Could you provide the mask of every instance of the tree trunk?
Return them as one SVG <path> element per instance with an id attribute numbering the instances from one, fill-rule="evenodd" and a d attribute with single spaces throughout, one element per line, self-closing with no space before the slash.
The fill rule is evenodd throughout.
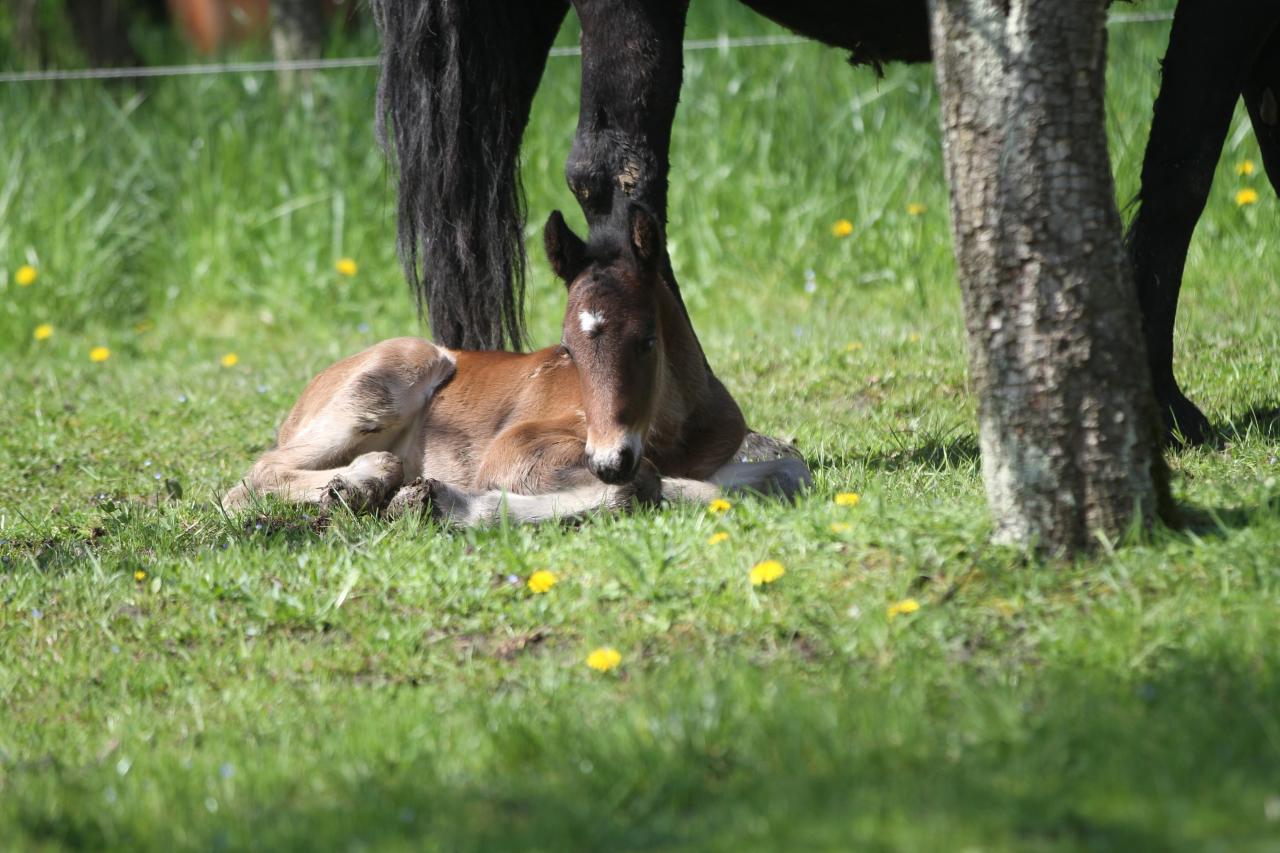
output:
<path id="1" fill-rule="evenodd" d="M 1124 255 L 1105 134 L 1106 0 L 930 0 L 935 65 L 941 100 L 946 172 L 950 184 L 952 225 L 967 328 L 970 372 L 977 391 L 982 469 L 998 541 L 1065 557 L 1092 548 L 1101 536 L 1112 539 L 1169 511 L 1167 475 L 1160 449 L 1158 416 L 1144 350 L 1132 273 Z"/>

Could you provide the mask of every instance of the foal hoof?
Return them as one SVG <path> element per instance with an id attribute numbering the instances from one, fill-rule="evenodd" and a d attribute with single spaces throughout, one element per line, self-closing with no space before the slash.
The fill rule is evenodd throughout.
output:
<path id="1" fill-rule="evenodd" d="M 435 504 L 432 487 L 437 481 L 420 477 L 400 488 L 385 508 L 384 514 L 387 518 L 394 519 L 406 515 L 420 515 L 424 517 L 436 517 Z"/>
<path id="2" fill-rule="evenodd" d="M 797 459 L 803 462 L 803 455 L 793 444 L 786 440 L 769 436 L 753 431 L 749 431 L 732 459 L 737 462 L 761 462 L 787 458 Z"/>
<path id="3" fill-rule="evenodd" d="M 377 511 L 387 504 L 403 481 L 402 465 L 398 458 L 388 452 L 369 452 L 358 457 L 339 475 L 334 477 L 326 486 L 321 499 L 321 506 L 330 510 L 340 506 L 347 506 L 353 511 Z"/>
<path id="4" fill-rule="evenodd" d="M 377 504 L 376 496 L 368 489 L 341 476 L 332 478 L 325 487 L 319 503 L 323 510 L 331 512 L 342 507 L 347 507 L 353 512 L 360 512 L 376 508 Z"/>

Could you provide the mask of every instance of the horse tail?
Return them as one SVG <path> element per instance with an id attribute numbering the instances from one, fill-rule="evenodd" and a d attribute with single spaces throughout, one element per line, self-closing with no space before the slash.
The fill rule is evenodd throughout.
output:
<path id="1" fill-rule="evenodd" d="M 524 338 L 524 201 L 518 176 L 520 142 L 552 42 L 568 7 L 568 0 L 419 0 L 374 0 L 373 9 L 382 36 L 381 73 L 378 87 L 377 126 L 379 139 L 399 172 L 398 249 L 420 316 L 427 307 L 434 339 L 449 347 L 475 349 L 520 348 Z"/>

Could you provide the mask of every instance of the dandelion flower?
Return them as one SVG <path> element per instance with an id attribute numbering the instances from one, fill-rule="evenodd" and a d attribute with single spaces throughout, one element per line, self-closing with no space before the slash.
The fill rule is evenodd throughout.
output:
<path id="1" fill-rule="evenodd" d="M 708 511 L 713 514 L 721 514 L 726 512 L 731 509 L 732 505 L 729 501 L 722 498 L 717 498 L 708 503 Z"/>
<path id="2" fill-rule="evenodd" d="M 724 531 L 719 531 L 714 533 L 708 538 L 707 543 L 709 545 L 716 545 L 725 542 L 730 538 L 728 533 Z"/>
<path id="3" fill-rule="evenodd" d="M 336 262 L 335 267 L 336 271 L 342 276 L 351 277 L 355 276 L 358 271 L 358 266 L 355 260 L 348 258 L 341 258 Z"/>
<path id="4" fill-rule="evenodd" d="M 771 583 L 777 580 L 785 574 L 785 567 L 778 560 L 767 560 L 758 563 L 751 569 L 749 575 L 750 581 L 753 586 L 759 586 Z"/>
<path id="5" fill-rule="evenodd" d="M 238 362 L 238 357 L 236 353 L 231 352 L 221 356 L 220 363 L 223 367 L 228 368 L 235 366 Z"/>
<path id="6" fill-rule="evenodd" d="M 592 651 L 586 658 L 586 665 L 592 669 L 601 672 L 607 672 L 619 666 L 622 660 L 620 652 L 612 647 L 601 647 Z"/>
<path id="7" fill-rule="evenodd" d="M 17 269 L 14 277 L 15 281 L 19 286 L 26 287 L 31 285 L 38 279 L 38 270 L 30 265 L 22 265 Z"/>
<path id="8" fill-rule="evenodd" d="M 1241 207 L 1254 204 L 1260 199 L 1257 191 L 1251 188 L 1245 188 L 1238 191 L 1235 195 L 1235 203 Z"/>
<path id="9" fill-rule="evenodd" d="M 1238 176 L 1249 176 L 1255 173 L 1255 163 L 1250 159 L 1244 159 L 1237 164 L 1235 171 Z"/>
<path id="10" fill-rule="evenodd" d="M 842 492 L 835 496 L 834 501 L 838 506 L 847 507 L 857 506 L 860 501 L 860 495 L 853 492 Z"/>
<path id="11" fill-rule="evenodd" d="M 913 613 L 919 610 L 921 605 L 915 598 L 907 598 L 890 605 L 887 609 L 887 617 L 891 620 L 898 616 Z"/>
<path id="12" fill-rule="evenodd" d="M 147 573 L 143 570 L 140 569 L 135 571 L 134 576 L 135 580 L 139 582 L 143 581 L 147 577 Z"/>
<path id="13" fill-rule="evenodd" d="M 921 340 L 921 336 L 917 333 L 910 333 L 907 340 L 911 343 L 917 343 Z"/>
<path id="14" fill-rule="evenodd" d="M 45 323 L 36 326 L 33 332 L 33 338 L 38 341 L 43 341 L 49 339 L 52 335 L 54 330 L 51 324 Z"/>
<path id="15" fill-rule="evenodd" d="M 852 234 L 854 229 L 853 223 L 849 220 L 843 218 L 838 220 L 832 225 L 831 232 L 836 238 L 843 238 Z"/>
<path id="16" fill-rule="evenodd" d="M 98 346 L 90 350 L 89 358 L 92 362 L 99 363 L 104 362 L 111 357 L 111 350 L 105 346 Z"/>
<path id="17" fill-rule="evenodd" d="M 926 212 L 927 208 L 923 203 L 915 202 L 907 204 L 906 211 L 910 216 L 919 216 Z"/>
<path id="18" fill-rule="evenodd" d="M 854 352 L 862 349 L 864 345 L 858 342 L 851 342 L 846 345 L 846 352 Z"/>
<path id="19" fill-rule="evenodd" d="M 851 525 L 844 522 L 834 522 L 830 524 L 831 533 L 842 534 L 851 531 Z"/>
<path id="20" fill-rule="evenodd" d="M 556 574 L 547 570 L 538 570 L 531 574 L 527 582 L 527 586 L 529 590 L 536 594 L 542 594 L 547 592 L 557 583 L 558 579 Z"/>

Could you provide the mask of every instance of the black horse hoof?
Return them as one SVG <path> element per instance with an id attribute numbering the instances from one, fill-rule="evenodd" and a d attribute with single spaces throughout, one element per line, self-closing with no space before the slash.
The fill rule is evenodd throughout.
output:
<path id="1" fill-rule="evenodd" d="M 1171 399 L 1161 400 L 1162 417 L 1164 428 L 1164 438 L 1167 446 L 1198 446 L 1208 441 L 1212 433 L 1210 422 L 1198 407 L 1178 391 Z"/>

